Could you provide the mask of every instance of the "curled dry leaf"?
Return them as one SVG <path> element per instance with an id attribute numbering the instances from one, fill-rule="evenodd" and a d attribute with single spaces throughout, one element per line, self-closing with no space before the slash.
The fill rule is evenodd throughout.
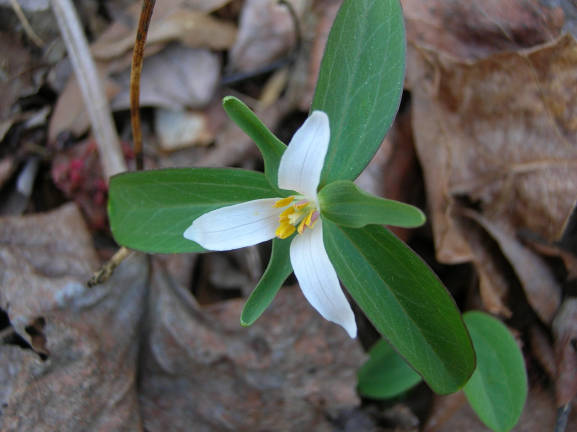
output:
<path id="1" fill-rule="evenodd" d="M 531 351 L 539 363 L 543 368 L 551 380 L 555 380 L 557 373 L 557 368 L 553 348 L 545 332 L 537 325 L 531 326 L 529 334 Z"/>
<path id="2" fill-rule="evenodd" d="M 474 257 L 473 263 L 478 274 L 480 298 L 484 309 L 494 315 L 498 315 L 506 318 L 510 318 L 512 314 L 511 310 L 507 307 L 506 302 L 509 291 L 509 284 L 501 268 L 499 260 L 503 259 L 500 253 L 495 253 L 494 248 L 487 240 L 485 233 L 481 228 L 474 226 L 474 223 L 463 220 L 460 225 L 463 230 L 467 232 L 467 239 Z"/>
<path id="3" fill-rule="evenodd" d="M 178 289 L 160 272 L 155 272 L 156 287 L 151 293 L 151 332 L 141 373 L 142 381 L 140 385 L 143 421 L 149 432 L 165 431 L 169 424 L 172 430 L 190 430 L 192 424 L 196 431 L 231 430 L 243 431 L 262 430 L 303 430 L 330 431 L 334 429 L 326 418 L 341 409 L 350 408 L 359 402 L 354 390 L 356 380 L 355 371 L 364 358 L 358 345 L 336 326 L 319 318 L 296 288 L 282 289 L 271 307 L 256 324 L 248 328 L 240 328 L 238 321 L 243 305 L 241 300 L 224 302 L 201 311 L 186 291 Z"/>
<path id="4" fill-rule="evenodd" d="M 468 210 L 465 215 L 471 218 L 481 225 L 498 244 L 501 250 L 513 268 L 517 277 L 521 283 L 529 303 L 543 322 L 547 324 L 551 324 L 561 303 L 561 288 L 547 264 L 536 254 L 525 246 L 516 238 L 512 229 L 505 224 L 491 221 L 477 213 Z"/>
<path id="5" fill-rule="evenodd" d="M 481 2 L 469 1 L 462 2 L 441 0 L 431 0 L 424 2 L 420 0 L 401 0 L 406 21 L 407 40 L 416 45 L 449 54 L 462 60 L 475 60 L 498 52 L 513 51 L 534 46 L 551 40 L 559 35 L 563 26 L 564 13 L 560 7 L 547 5 L 537 0 L 485 0 Z"/>
<path id="6" fill-rule="evenodd" d="M 137 332 L 143 308 L 147 272 L 143 257 L 137 256 L 125 263 L 106 284 L 88 291 L 84 283 L 98 264 L 89 234 L 75 205 L 67 205 L 48 214 L 3 219 L 0 224 L 0 264 L 3 269 L 0 284 L 0 305 L 7 313 L 14 331 L 31 345 L 34 351 L 10 344 L 5 338 L 0 346 L 0 393 L 2 410 L 0 429 L 7 432 L 27 430 L 71 432 L 75 431 L 140 430 L 140 422 L 135 384 L 138 341 Z"/>
<path id="7" fill-rule="evenodd" d="M 443 262 L 454 263 L 472 260 L 472 255 L 466 240 L 454 221 L 453 211 L 458 205 L 455 196 L 464 197 L 478 204 L 488 219 L 533 232 L 550 241 L 558 238 L 573 205 L 577 181 L 577 147 L 573 144 L 577 139 L 577 125 L 574 114 L 577 110 L 577 84 L 574 72 L 577 62 L 577 44 L 572 37 L 566 36 L 547 44 L 528 51 L 495 54 L 473 63 L 464 63 L 435 52 L 413 47 L 408 54 L 408 81 L 413 97 L 413 123 L 418 154 L 423 167 L 432 215 L 438 259 Z"/>
<path id="8" fill-rule="evenodd" d="M 553 323 L 553 331 L 555 339 L 555 353 L 557 368 L 557 376 L 555 381 L 556 387 L 556 398 L 557 406 L 560 407 L 570 402 L 577 394 L 577 299 L 572 298 L 565 300 L 560 310 Z"/>

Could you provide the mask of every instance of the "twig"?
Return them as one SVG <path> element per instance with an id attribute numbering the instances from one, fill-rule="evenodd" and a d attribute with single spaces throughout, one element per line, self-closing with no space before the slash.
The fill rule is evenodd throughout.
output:
<path id="1" fill-rule="evenodd" d="M 278 3 L 286 7 L 288 10 L 291 17 L 294 28 L 295 34 L 295 48 L 293 51 L 294 54 L 298 54 L 300 52 L 302 44 L 302 33 L 298 16 L 295 10 L 293 4 L 286 0 L 278 0 Z"/>
<path id="2" fill-rule="evenodd" d="M 85 106 L 91 121 L 92 130 L 96 140 L 104 173 L 107 179 L 111 176 L 126 170 L 126 166 L 103 87 L 91 54 L 88 45 L 73 4 L 70 0 L 51 0 L 52 8 L 57 20 L 60 31 L 65 44 L 76 76 L 80 87 Z"/>
<path id="3" fill-rule="evenodd" d="M 22 9 L 17 0 L 10 0 L 11 6 L 18 18 L 23 27 L 24 31 L 28 37 L 37 47 L 42 48 L 44 44 L 43 40 L 37 35 L 31 26 Z"/>
<path id="4" fill-rule="evenodd" d="M 567 404 L 559 408 L 558 408 L 555 428 L 555 432 L 565 432 L 567 425 L 569 416 L 571 409 L 571 400 Z"/>
<path id="5" fill-rule="evenodd" d="M 136 37 L 133 54 L 130 78 L 130 104 L 131 124 L 133 136 L 134 150 L 136 161 L 136 170 L 143 170 L 142 137 L 139 106 L 140 92 L 140 82 L 143 60 L 144 48 L 151 18 L 155 4 L 155 0 L 143 0 Z M 105 282 L 109 279 L 113 272 L 120 263 L 129 256 L 132 252 L 125 247 L 121 247 L 110 260 L 103 265 L 101 269 L 94 274 L 87 283 L 88 287 L 92 287 Z"/>
<path id="6" fill-rule="evenodd" d="M 94 273 L 92 277 L 88 280 L 87 285 L 90 288 L 103 283 L 107 281 L 110 277 L 116 268 L 121 262 L 132 254 L 132 251 L 122 246 L 113 256 L 110 260 L 105 263 L 98 271 Z"/>
<path id="7" fill-rule="evenodd" d="M 136 161 L 136 170 L 143 170 L 142 132 L 141 127 L 139 106 L 140 96 L 140 81 L 143 62 L 144 49 L 151 17 L 155 6 L 155 0 L 143 0 L 137 31 L 132 60 L 132 64 L 130 78 L 130 113 L 134 150 Z"/>

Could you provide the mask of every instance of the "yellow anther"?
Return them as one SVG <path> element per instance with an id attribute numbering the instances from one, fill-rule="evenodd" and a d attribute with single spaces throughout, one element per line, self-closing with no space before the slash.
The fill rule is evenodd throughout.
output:
<path id="1" fill-rule="evenodd" d="M 274 207 L 276 208 L 280 208 L 284 207 L 288 205 L 293 201 L 295 197 L 294 196 L 290 196 L 279 200 L 274 203 Z"/>
<path id="2" fill-rule="evenodd" d="M 306 218 L 299 223 L 298 228 L 298 230 L 297 228 L 299 234 L 302 234 L 305 228 Z"/>
<path id="3" fill-rule="evenodd" d="M 304 220 L 305 225 L 308 227 L 310 227 L 313 215 L 315 211 L 316 210 L 310 210 L 307 215 L 305 219 Z"/>
<path id="4" fill-rule="evenodd" d="M 296 231 L 296 229 L 294 225 L 287 223 L 281 223 L 277 229 L 275 233 L 276 236 L 281 239 L 286 239 Z"/>
<path id="5" fill-rule="evenodd" d="M 295 212 L 295 211 L 294 207 L 290 207 L 286 209 L 279 215 L 279 219 L 281 220 L 286 219 L 288 220 L 289 216 Z"/>
<path id="6" fill-rule="evenodd" d="M 279 208 L 287 207 L 279 214 L 279 225 L 275 233 L 276 236 L 282 239 L 287 238 L 297 231 L 301 235 L 307 227 L 313 227 L 316 221 L 315 215 L 319 215 L 313 204 L 309 201 L 299 199 L 298 203 L 294 203 L 295 196 L 280 199 L 274 203 L 274 207 Z"/>

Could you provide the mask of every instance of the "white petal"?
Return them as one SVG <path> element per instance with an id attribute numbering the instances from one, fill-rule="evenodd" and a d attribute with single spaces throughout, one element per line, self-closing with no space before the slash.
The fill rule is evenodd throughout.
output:
<path id="1" fill-rule="evenodd" d="M 183 234 L 185 238 L 196 242 L 206 249 L 218 251 L 230 250 L 245 247 L 275 238 L 275 232 L 279 224 L 278 219 L 283 209 L 273 208 L 274 203 L 280 198 L 271 198 L 250 201 L 221 208 L 207 213 L 194 220 L 192 224 Z"/>
<path id="2" fill-rule="evenodd" d="M 323 111 L 314 111 L 294 135 L 282 157 L 280 162 L 278 176 L 278 186 L 283 189 L 294 190 L 302 194 L 309 199 L 316 200 L 316 193 L 330 140 L 330 129 L 328 116 Z"/>
<path id="3" fill-rule="evenodd" d="M 296 236 L 290 245 L 290 258 L 293 269 L 304 295 L 312 306 L 326 319 L 342 326 L 348 333 L 351 338 L 355 338 L 357 333 L 355 318 L 351 308 L 340 286 L 338 278 L 326 252 L 323 241 L 321 221 L 319 220 L 314 228 L 306 230 L 301 234 Z"/>

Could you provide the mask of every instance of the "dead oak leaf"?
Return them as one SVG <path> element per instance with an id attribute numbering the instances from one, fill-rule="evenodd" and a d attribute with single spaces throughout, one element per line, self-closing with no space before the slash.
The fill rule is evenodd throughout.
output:
<path id="1" fill-rule="evenodd" d="M 438 258 L 444 262 L 464 262 L 473 258 L 466 240 L 455 224 L 453 210 L 459 206 L 456 197 L 465 197 L 478 205 L 489 219 L 506 223 L 516 228 L 532 231 L 551 241 L 558 238 L 572 207 L 577 186 L 577 125 L 575 121 L 577 110 L 577 78 L 573 72 L 577 63 L 577 45 L 571 36 L 566 36 L 549 44 L 528 51 L 496 54 L 475 62 L 461 62 L 434 52 L 414 47 L 408 53 L 408 81 L 413 97 L 413 123 L 418 154 L 423 167 L 432 215 Z"/>
<path id="2" fill-rule="evenodd" d="M 22 348 L 4 339 L 0 345 L 0 405 L 2 409 L 0 429 L 7 432 L 24 430 L 73 432 L 78 431 L 141 430 L 135 384 L 138 343 L 137 333 L 145 299 L 146 265 L 142 257 L 136 256 L 126 262 L 106 284 L 88 290 L 84 283 L 98 263 L 92 245 L 92 240 L 76 207 L 69 204 L 50 213 L 16 218 L 3 218 L 0 223 L 0 306 L 6 312 L 15 333 L 28 342 L 34 351 Z"/>

